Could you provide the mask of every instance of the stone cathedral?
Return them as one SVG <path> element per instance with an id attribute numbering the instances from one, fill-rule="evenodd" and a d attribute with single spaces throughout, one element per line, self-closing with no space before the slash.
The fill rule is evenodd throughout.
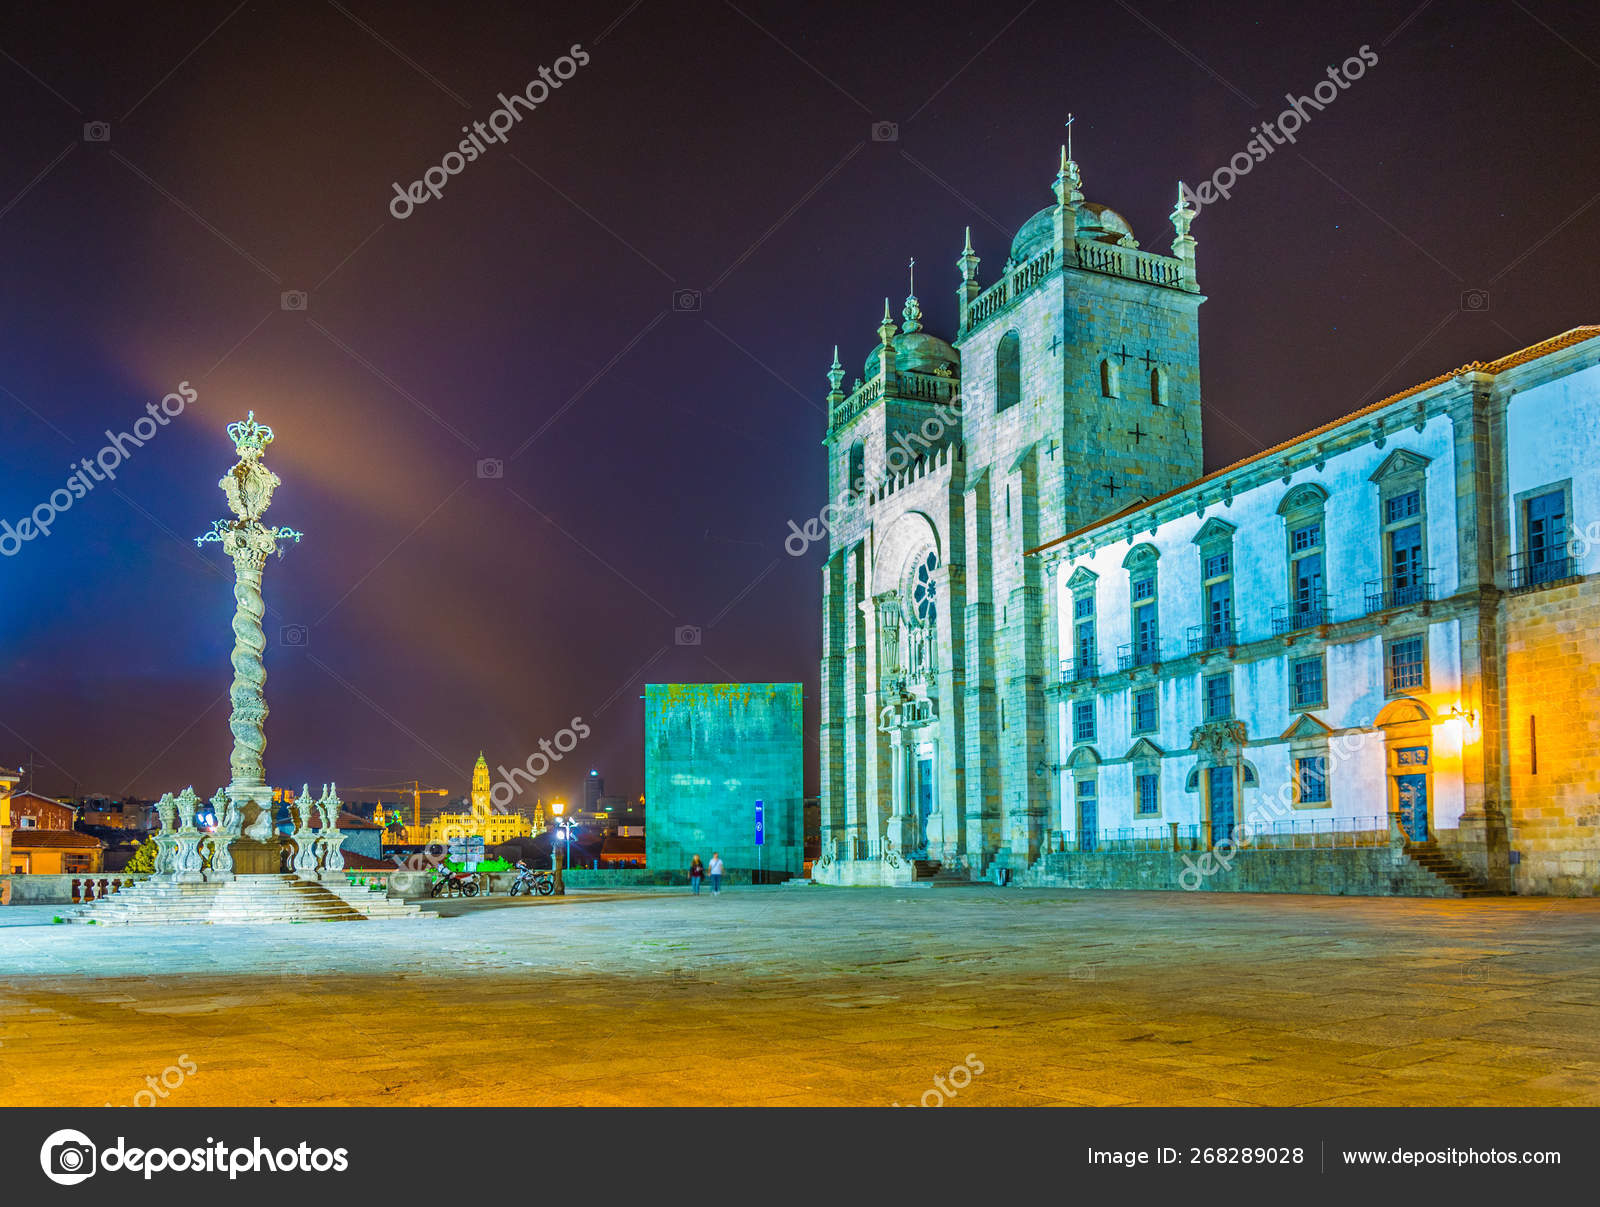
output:
<path id="1" fill-rule="evenodd" d="M 1436 895 L 1600 892 L 1600 714 L 1585 704 L 1600 695 L 1600 326 L 1579 326 L 1498 358 L 1453 369 L 1223 468 L 1203 473 L 1194 213 L 1179 187 L 1168 255 L 1142 249 L 1119 213 L 1087 200 L 1068 144 L 1054 182 L 1055 201 L 1023 224 L 997 274 L 985 280 L 969 236 L 958 260 L 958 327 L 949 341 L 925 330 L 914 284 L 898 322 L 886 304 L 876 343 L 847 392 L 837 349 L 828 378 L 828 498 L 813 539 L 827 530 L 820 702 L 822 849 L 813 874 L 824 882 L 866 884 L 991 875 L 1033 885 Z"/>
<path id="2" fill-rule="evenodd" d="M 1153 497 L 1200 476 L 1202 462 L 1196 258 L 1188 207 L 1179 192 L 1168 255 L 1141 249 L 1128 223 L 1112 208 L 1086 200 L 1078 165 L 1063 147 L 1054 198 L 1021 226 L 998 273 L 985 282 L 969 236 L 958 261 L 959 328 L 948 341 L 924 329 L 918 298 L 908 296 L 898 325 L 886 309 L 878 340 L 848 392 L 836 354 L 828 399 L 829 556 L 825 564 L 821 715 L 823 845 L 843 863 L 926 858 L 978 872 L 993 863 L 1026 868 L 1050 830 L 1057 746 L 1055 709 L 1046 696 L 1059 664 L 1051 595 L 1042 566 L 1024 552 L 1142 497 Z M 1127 398 L 1144 400 L 1133 420 Z"/>

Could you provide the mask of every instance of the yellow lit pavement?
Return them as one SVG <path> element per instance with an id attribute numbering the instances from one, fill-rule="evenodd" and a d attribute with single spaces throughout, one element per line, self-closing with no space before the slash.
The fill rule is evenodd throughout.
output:
<path id="1" fill-rule="evenodd" d="M 563 900 L 446 906 L 440 920 L 263 927 L 126 928 L 50 926 L 51 909 L 0 909 L 0 1101 L 10 1105 L 129 1104 L 152 1076 L 188 1060 L 196 1070 L 162 1101 L 175 1105 L 905 1104 L 984 1105 L 1488 1105 L 1600 1104 L 1600 900 L 1422 900 L 975 889 L 854 890 L 796 887 L 702 893 L 574 894 Z"/>

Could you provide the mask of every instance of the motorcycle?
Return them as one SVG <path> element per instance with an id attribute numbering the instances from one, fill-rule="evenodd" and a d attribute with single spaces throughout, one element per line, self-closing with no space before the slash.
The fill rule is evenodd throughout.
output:
<path id="1" fill-rule="evenodd" d="M 468 873 L 456 872 L 445 869 L 429 888 L 432 897 L 455 896 L 476 897 L 480 890 L 480 882 L 476 873 Z"/>
<path id="2" fill-rule="evenodd" d="M 553 895 L 554 891 L 554 881 L 550 872 L 532 868 L 519 859 L 516 864 L 517 876 L 509 891 L 510 896 L 537 894 L 543 896 Z"/>

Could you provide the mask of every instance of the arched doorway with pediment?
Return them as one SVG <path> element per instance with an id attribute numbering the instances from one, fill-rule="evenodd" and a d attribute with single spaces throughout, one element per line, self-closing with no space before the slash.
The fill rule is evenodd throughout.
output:
<path id="1" fill-rule="evenodd" d="M 1425 704 L 1411 697 L 1400 697 L 1389 702 L 1378 714 L 1374 724 L 1384 736 L 1388 805 L 1389 815 L 1398 818 L 1399 828 L 1409 843 L 1422 843 L 1432 838 L 1433 776 L 1433 715 Z"/>

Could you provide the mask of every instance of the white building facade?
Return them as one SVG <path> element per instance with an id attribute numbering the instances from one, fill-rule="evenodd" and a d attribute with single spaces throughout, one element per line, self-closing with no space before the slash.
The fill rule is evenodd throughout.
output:
<path id="1" fill-rule="evenodd" d="M 1600 561 L 1600 328 L 1581 328 L 1489 365 L 1470 365 L 1029 552 L 1050 569 L 1059 628 L 1057 811 L 1046 850 L 1069 856 L 1130 849 L 1200 851 L 1229 846 L 1335 848 L 1389 841 L 1481 888 L 1594 893 L 1599 833 L 1592 761 L 1592 668 L 1600 652 L 1588 580 Z"/>

